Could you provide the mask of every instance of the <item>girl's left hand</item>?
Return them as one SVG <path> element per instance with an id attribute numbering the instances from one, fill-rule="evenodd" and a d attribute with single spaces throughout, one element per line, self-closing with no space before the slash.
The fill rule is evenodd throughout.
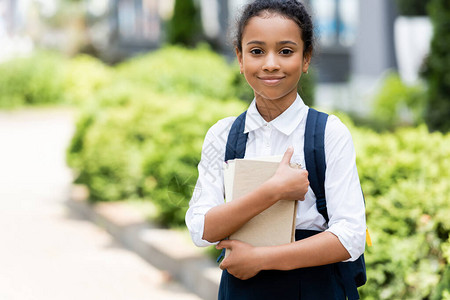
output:
<path id="1" fill-rule="evenodd" d="M 242 280 L 248 279 L 254 276 L 261 270 L 260 261 L 257 256 L 256 248 L 246 243 L 236 240 L 222 240 L 215 248 L 220 249 L 225 248 L 231 250 L 230 254 L 222 262 L 219 267 L 223 270 L 227 269 L 228 273 Z"/>

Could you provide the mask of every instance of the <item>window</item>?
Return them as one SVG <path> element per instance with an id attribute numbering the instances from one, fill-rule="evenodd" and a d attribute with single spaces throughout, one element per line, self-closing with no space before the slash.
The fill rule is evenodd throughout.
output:
<path id="1" fill-rule="evenodd" d="M 322 46 L 331 47 L 351 47 L 355 42 L 358 19 L 358 0 L 310 0 L 311 6 L 314 14 L 316 29 L 320 38 L 319 40 Z"/>
<path id="2" fill-rule="evenodd" d="M 121 39 L 126 40 L 135 40 L 156 42 L 160 39 L 161 31 L 160 20 L 158 8 L 158 0 L 120 0 L 118 3 L 118 26 Z"/>

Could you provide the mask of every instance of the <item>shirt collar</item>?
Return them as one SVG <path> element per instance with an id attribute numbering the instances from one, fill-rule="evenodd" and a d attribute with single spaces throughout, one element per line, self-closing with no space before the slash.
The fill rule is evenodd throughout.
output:
<path id="1" fill-rule="evenodd" d="M 290 135 L 303 119 L 305 117 L 308 107 L 304 103 L 300 96 L 297 94 L 296 100 L 281 114 L 276 118 L 270 122 L 266 122 L 260 114 L 257 109 L 255 100 L 253 100 L 249 107 L 247 111 L 245 124 L 245 128 L 244 133 L 246 133 L 260 128 L 268 123 L 274 126 L 278 130 L 286 135 Z"/>

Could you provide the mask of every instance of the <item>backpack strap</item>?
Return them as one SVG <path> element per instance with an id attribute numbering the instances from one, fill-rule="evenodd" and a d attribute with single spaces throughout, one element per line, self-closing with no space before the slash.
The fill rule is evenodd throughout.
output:
<path id="1" fill-rule="evenodd" d="M 305 162 L 308 173 L 308 178 L 311 187 L 316 197 L 316 206 L 319 213 L 323 216 L 327 223 L 329 222 L 324 186 L 326 165 L 324 146 L 324 140 L 325 128 L 328 117 L 326 113 L 319 112 L 315 109 L 309 108 L 306 124 L 305 131 L 304 148 Z"/>
<path id="2" fill-rule="evenodd" d="M 326 202 L 324 185 L 326 166 L 324 141 L 325 129 L 328 115 L 310 108 L 308 114 L 305 130 L 305 135 L 304 150 L 306 166 L 309 174 L 308 179 L 311 187 L 316 197 L 316 206 L 319 213 L 323 216 L 328 224 L 329 220 Z M 366 276 L 364 255 L 361 255 L 356 261 L 350 262 L 339 262 L 337 265 L 337 272 L 345 290 L 346 295 L 349 300 L 355 300 L 360 299 L 357 287 L 363 285 L 366 281 Z"/>
<path id="3" fill-rule="evenodd" d="M 248 133 L 244 133 L 245 127 L 246 114 L 247 110 L 237 117 L 231 127 L 228 137 L 226 146 L 225 157 L 225 161 L 231 160 L 237 158 L 244 158 L 246 149 L 246 144 L 248 136 Z"/>

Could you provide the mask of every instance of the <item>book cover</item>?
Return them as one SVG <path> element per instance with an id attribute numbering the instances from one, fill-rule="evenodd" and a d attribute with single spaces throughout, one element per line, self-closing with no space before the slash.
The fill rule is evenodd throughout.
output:
<path id="1" fill-rule="evenodd" d="M 232 239 L 236 239 L 250 244 L 254 246 L 268 246 L 285 244 L 295 241 L 295 227 L 296 205 L 297 201 L 287 200 L 281 200 L 251 219 L 228 238 Z M 273 157 L 252 159 L 237 159 L 229 161 L 224 164 L 224 173 L 225 197 L 227 202 L 237 199 L 252 191 L 274 175 L 282 158 L 280 155 Z M 225 258 L 230 253 L 227 248 Z"/>

